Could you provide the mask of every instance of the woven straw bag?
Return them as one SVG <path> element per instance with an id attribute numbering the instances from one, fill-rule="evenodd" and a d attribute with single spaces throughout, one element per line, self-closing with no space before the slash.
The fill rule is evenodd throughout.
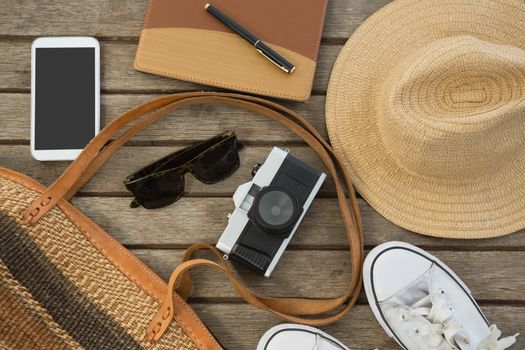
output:
<path id="1" fill-rule="evenodd" d="M 23 175 L 0 167 L 0 349 L 170 349 L 185 350 L 222 348 L 186 302 L 191 286 L 188 270 L 196 266 L 210 266 L 226 274 L 234 287 L 244 299 L 259 308 L 267 310 L 288 321 L 317 325 L 331 323 L 341 318 L 350 310 L 358 295 L 361 283 L 361 271 L 363 248 L 359 213 L 350 180 L 331 148 L 307 122 L 295 113 L 269 101 L 241 95 L 220 93 L 182 93 L 156 99 L 134 108 L 108 124 L 89 144 L 58 180 L 48 188 Z M 265 298 L 249 291 L 238 281 L 224 262 L 191 258 L 195 250 L 208 249 L 220 256 L 218 251 L 206 244 L 197 244 L 190 247 L 166 284 L 137 258 L 73 206 L 68 201 L 125 142 L 138 132 L 174 109 L 189 105 L 204 103 L 220 103 L 233 105 L 263 114 L 290 128 L 317 152 L 333 175 L 350 244 L 353 270 L 348 290 L 338 298 L 323 300 Z M 312 315 L 324 315 L 317 318 Z"/>

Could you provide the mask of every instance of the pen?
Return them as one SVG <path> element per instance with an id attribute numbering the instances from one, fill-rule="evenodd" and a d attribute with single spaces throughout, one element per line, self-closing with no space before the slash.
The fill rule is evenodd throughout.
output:
<path id="1" fill-rule="evenodd" d="M 280 55 L 263 42 L 227 16 L 210 4 L 206 4 L 205 9 L 230 28 L 255 47 L 258 52 L 286 73 L 290 74 L 294 72 L 295 66 Z"/>

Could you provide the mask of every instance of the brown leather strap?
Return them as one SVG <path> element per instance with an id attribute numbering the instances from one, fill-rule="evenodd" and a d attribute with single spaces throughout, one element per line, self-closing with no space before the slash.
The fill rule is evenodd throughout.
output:
<path id="1" fill-rule="evenodd" d="M 191 281 L 188 271 L 196 266 L 209 266 L 224 273 L 237 291 L 245 300 L 259 308 L 267 310 L 288 321 L 317 325 L 331 323 L 343 317 L 351 308 L 358 296 L 361 284 L 361 274 L 363 251 L 363 238 L 359 211 L 352 185 L 346 170 L 330 146 L 309 123 L 296 113 L 275 103 L 254 97 L 235 94 L 198 92 L 171 95 L 147 102 L 125 113 L 110 123 L 90 142 L 79 156 L 54 183 L 33 202 L 24 213 L 26 222 L 35 223 L 61 199 L 68 199 L 76 193 L 116 151 L 134 135 L 172 110 L 193 104 L 214 103 L 222 103 L 234 105 L 265 115 L 286 126 L 294 132 L 316 151 L 333 177 L 351 251 L 352 265 L 352 276 L 348 289 L 341 296 L 332 299 L 318 300 L 295 298 L 268 298 L 252 293 L 238 280 L 224 261 L 220 258 L 221 254 L 213 247 L 206 244 L 198 244 L 190 247 L 184 256 L 183 261 L 175 270 L 170 278 L 166 297 L 163 304 L 148 329 L 148 337 L 153 340 L 158 339 L 166 330 L 177 311 L 173 309 L 173 299 L 174 287 L 183 297 L 188 298 L 191 288 Z M 203 259 L 192 259 L 193 252 L 202 249 L 211 250 L 218 258 L 219 263 Z M 317 315 L 339 309 L 335 314 L 315 319 L 297 316 Z M 136 123 L 107 145 L 108 141 L 118 132 L 132 122 Z"/>
<path id="2" fill-rule="evenodd" d="M 320 299 L 288 298 L 270 298 L 254 294 L 259 300 L 269 307 L 278 311 L 285 312 L 290 314 L 305 315 L 317 315 L 334 310 L 347 300 L 342 297 L 331 299 Z M 195 243 L 186 249 L 181 262 L 183 263 L 192 259 L 193 254 L 199 250 L 207 250 L 213 253 L 217 259 L 217 261 L 222 267 L 231 271 L 230 267 L 223 258 L 223 253 L 213 246 L 206 243 Z M 181 297 L 186 300 L 191 293 L 191 280 L 188 273 L 185 273 L 180 276 L 178 283 L 175 283 L 174 288 Z M 305 300 L 309 307 L 305 309 Z"/>

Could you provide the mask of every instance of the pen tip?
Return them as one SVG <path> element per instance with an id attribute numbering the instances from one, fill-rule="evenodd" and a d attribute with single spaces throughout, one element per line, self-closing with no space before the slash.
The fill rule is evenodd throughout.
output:
<path id="1" fill-rule="evenodd" d="M 208 2 L 207 4 L 205 4 L 204 8 L 207 9 L 211 6 L 210 5 Z"/>

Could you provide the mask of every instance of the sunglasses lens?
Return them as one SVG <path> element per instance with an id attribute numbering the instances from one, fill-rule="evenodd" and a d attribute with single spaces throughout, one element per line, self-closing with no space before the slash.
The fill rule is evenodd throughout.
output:
<path id="1" fill-rule="evenodd" d="M 231 139 L 207 151 L 198 159 L 192 165 L 193 170 L 192 173 L 199 181 L 206 183 L 215 183 L 224 179 L 234 173 L 239 168 L 240 162 L 238 150 L 239 146 L 235 137 L 232 137 Z"/>
<path id="2" fill-rule="evenodd" d="M 182 195 L 184 191 L 184 176 L 174 172 L 166 172 L 144 178 L 144 179 L 125 185 L 133 194 L 136 197 L 131 206 L 137 206 L 138 203 L 148 209 L 160 208 L 171 204 L 178 200 Z"/>

